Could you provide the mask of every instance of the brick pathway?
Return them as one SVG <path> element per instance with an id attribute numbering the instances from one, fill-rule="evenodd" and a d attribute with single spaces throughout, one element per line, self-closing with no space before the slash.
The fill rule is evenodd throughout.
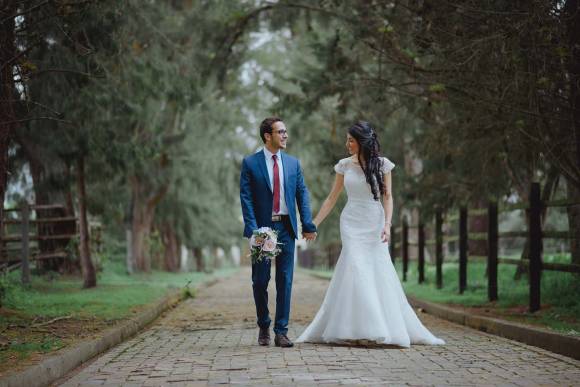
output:
<path id="1" fill-rule="evenodd" d="M 580 362 L 536 348 L 443 321 L 425 314 L 420 314 L 421 318 L 434 333 L 447 341 L 447 345 L 440 347 L 414 346 L 409 349 L 386 347 L 343 346 L 300 344 L 291 349 L 257 346 L 249 268 L 245 268 L 234 276 L 200 292 L 196 298 L 182 303 L 141 334 L 107 352 L 82 369 L 75 371 L 62 386 L 175 386 L 198 386 L 228 384 L 260 386 L 273 385 L 330 385 L 347 384 L 370 385 L 428 385 L 485 386 L 580 385 Z M 311 318 L 321 302 L 328 282 L 299 273 L 295 274 L 290 338 L 296 338 Z"/>

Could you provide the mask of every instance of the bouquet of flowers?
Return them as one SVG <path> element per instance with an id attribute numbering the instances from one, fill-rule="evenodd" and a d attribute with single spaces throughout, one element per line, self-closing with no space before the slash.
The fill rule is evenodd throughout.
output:
<path id="1" fill-rule="evenodd" d="M 282 250 L 277 246 L 281 244 L 277 242 L 277 232 L 268 227 L 261 227 L 253 232 L 253 236 L 250 239 L 250 253 L 252 264 L 258 263 L 265 259 L 269 260 L 275 258 L 277 254 Z"/>

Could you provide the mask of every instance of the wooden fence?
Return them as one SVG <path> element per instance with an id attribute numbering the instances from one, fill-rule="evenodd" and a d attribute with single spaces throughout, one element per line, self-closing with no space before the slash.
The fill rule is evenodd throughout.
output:
<path id="1" fill-rule="evenodd" d="M 0 269 L 7 270 L 22 269 L 22 284 L 30 284 L 30 260 L 38 260 L 63 259 L 67 257 L 66 246 L 77 234 L 77 217 L 63 216 L 67 211 L 63 205 L 30 205 L 26 204 L 18 208 L 4 209 L 3 214 L 4 218 L 0 230 Z M 55 233 L 54 230 L 64 230 L 67 232 Z"/>
<path id="2" fill-rule="evenodd" d="M 541 293 L 540 295 L 541 275 L 543 270 L 574 273 L 580 273 L 580 265 L 542 262 L 543 239 L 551 238 L 560 239 L 579 239 L 580 235 L 573 235 L 572 232 L 542 231 L 542 209 L 550 207 L 565 207 L 573 205 L 580 205 L 580 203 L 562 200 L 545 202 L 541 200 L 539 183 L 532 183 L 530 189 L 530 203 L 505 204 L 498 208 L 498 202 L 490 202 L 487 210 L 488 222 L 487 234 L 483 236 L 487 241 L 488 254 L 486 258 L 487 262 L 487 282 L 488 300 L 493 301 L 498 300 L 498 264 L 523 265 L 527 268 L 529 279 L 529 311 L 534 312 L 540 309 Z M 403 271 L 403 281 L 407 280 L 409 261 L 409 229 L 418 228 L 418 260 L 418 282 L 422 284 L 425 280 L 425 249 L 427 245 L 435 245 L 436 286 L 440 289 L 443 285 L 442 269 L 443 259 L 443 241 L 459 240 L 459 292 L 463 293 L 467 285 L 468 241 L 469 236 L 467 224 L 468 212 L 482 214 L 481 210 L 471 210 L 461 207 L 458 215 L 449 217 L 458 220 L 458 237 L 444 238 L 442 229 L 443 223 L 443 209 L 437 209 L 435 215 L 435 239 L 425 241 L 425 225 L 421 219 L 418 225 L 410 226 L 404 219 L 401 227 L 392 229 L 391 256 L 394 261 L 397 250 L 396 239 L 401 241 L 401 252 Z M 518 259 L 498 257 L 499 238 L 512 238 L 514 237 L 527 237 L 529 242 L 529 252 L 528 259 Z M 514 210 L 528 210 L 528 226 L 526 231 L 498 232 L 498 213 Z"/>
<path id="3" fill-rule="evenodd" d="M 298 247 L 297 254 L 298 264 L 300 267 L 312 269 L 313 268 L 320 268 L 324 267 L 328 269 L 334 268 L 340 254 L 341 248 L 340 243 L 333 243 L 328 245 L 323 249 L 307 249 L 303 250 Z"/>

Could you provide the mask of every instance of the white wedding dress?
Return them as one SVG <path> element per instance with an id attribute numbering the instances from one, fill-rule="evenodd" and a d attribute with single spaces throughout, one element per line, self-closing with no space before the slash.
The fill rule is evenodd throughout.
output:
<path id="1" fill-rule="evenodd" d="M 428 331 L 418 318 L 407 300 L 390 257 L 387 244 L 381 241 L 381 234 L 384 223 L 384 211 L 380 201 L 374 201 L 369 185 L 359 164 L 349 158 L 340 160 L 334 168 L 337 173 L 344 175 L 344 185 L 349 198 L 340 218 L 340 230 L 342 242 L 342 250 L 336 265 L 333 276 L 323 302 L 313 321 L 299 337 L 296 342 L 331 343 L 343 343 L 356 340 L 365 340 L 381 344 L 387 344 L 408 347 L 412 344 L 443 345 L 444 341 L 436 337 Z M 390 171 L 395 166 L 389 159 L 382 158 L 384 172 Z"/>

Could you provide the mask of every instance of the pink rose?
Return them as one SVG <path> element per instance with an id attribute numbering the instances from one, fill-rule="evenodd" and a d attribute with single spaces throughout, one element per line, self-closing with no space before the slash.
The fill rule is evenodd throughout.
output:
<path id="1" fill-rule="evenodd" d="M 263 245 L 263 250 L 267 252 L 271 252 L 275 250 L 276 248 L 276 242 L 270 239 L 269 239 L 265 241 Z"/>

